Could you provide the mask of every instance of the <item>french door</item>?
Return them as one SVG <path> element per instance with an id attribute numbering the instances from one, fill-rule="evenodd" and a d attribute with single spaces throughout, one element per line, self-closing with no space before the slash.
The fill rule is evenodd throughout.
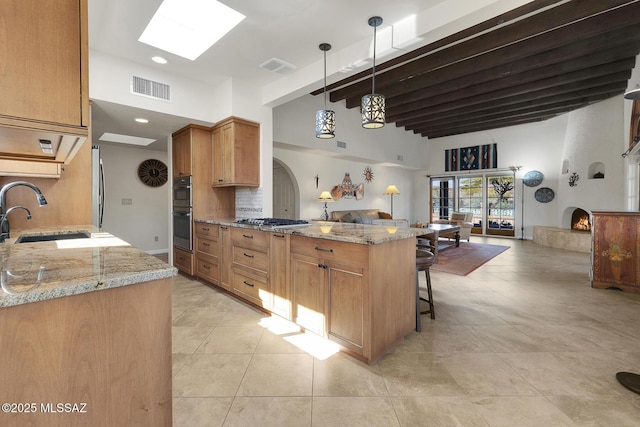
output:
<path id="1" fill-rule="evenodd" d="M 509 236 L 515 236 L 515 205 L 514 201 L 515 193 L 513 174 L 485 174 L 431 178 L 431 197 L 430 222 L 448 219 L 453 211 L 472 212 L 474 226 L 471 233 L 478 234 Z"/>

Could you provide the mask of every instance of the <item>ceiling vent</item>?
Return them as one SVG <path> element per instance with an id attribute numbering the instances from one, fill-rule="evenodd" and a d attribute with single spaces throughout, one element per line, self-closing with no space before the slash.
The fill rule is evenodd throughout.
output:
<path id="1" fill-rule="evenodd" d="M 259 67 L 265 70 L 275 73 L 284 75 L 295 70 L 296 68 L 295 66 L 277 58 L 272 58 L 259 65 Z"/>
<path id="2" fill-rule="evenodd" d="M 130 89 L 132 94 L 143 96 L 159 100 L 167 101 L 171 101 L 171 90 L 170 85 L 154 81 L 133 75 L 131 81 Z"/>

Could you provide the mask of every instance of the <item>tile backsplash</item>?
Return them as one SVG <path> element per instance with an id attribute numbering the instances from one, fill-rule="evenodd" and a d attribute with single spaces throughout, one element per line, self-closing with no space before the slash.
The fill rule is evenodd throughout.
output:
<path id="1" fill-rule="evenodd" d="M 263 191 L 262 187 L 236 187 L 236 218 L 263 218 Z"/>

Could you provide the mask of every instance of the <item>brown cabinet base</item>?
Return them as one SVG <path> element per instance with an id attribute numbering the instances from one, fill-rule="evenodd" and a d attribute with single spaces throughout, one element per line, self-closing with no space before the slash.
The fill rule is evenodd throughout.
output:
<path id="1" fill-rule="evenodd" d="M 0 417 L 2 426 L 65 426 L 76 425 L 101 426 L 172 426 L 171 307 L 171 279 L 162 279 L 139 284 L 97 291 L 0 309 L 0 357 L 0 402 L 33 403 L 37 405 L 36 413 L 1 413 Z M 40 404 L 71 403 L 85 409 L 86 413 L 44 413 Z"/>

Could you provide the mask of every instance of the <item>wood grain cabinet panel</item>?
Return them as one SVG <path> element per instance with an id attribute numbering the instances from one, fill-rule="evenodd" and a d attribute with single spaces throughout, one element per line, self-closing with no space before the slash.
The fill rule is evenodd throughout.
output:
<path id="1" fill-rule="evenodd" d="M 0 0 L 0 22 L 0 91 L 2 98 L 0 105 L 0 124 L 45 130 L 61 131 L 61 126 L 84 129 L 84 136 L 89 123 L 87 0 L 50 0 L 45 2 L 16 0 Z"/>
<path id="2" fill-rule="evenodd" d="M 640 293 L 640 212 L 592 212 L 592 287 L 604 289 L 612 288 L 634 293 Z"/>
<path id="3" fill-rule="evenodd" d="M 212 162 L 213 176 L 211 186 L 260 186 L 260 129 L 259 124 L 233 117 L 217 124 L 212 129 L 212 143 L 213 147 Z"/>

